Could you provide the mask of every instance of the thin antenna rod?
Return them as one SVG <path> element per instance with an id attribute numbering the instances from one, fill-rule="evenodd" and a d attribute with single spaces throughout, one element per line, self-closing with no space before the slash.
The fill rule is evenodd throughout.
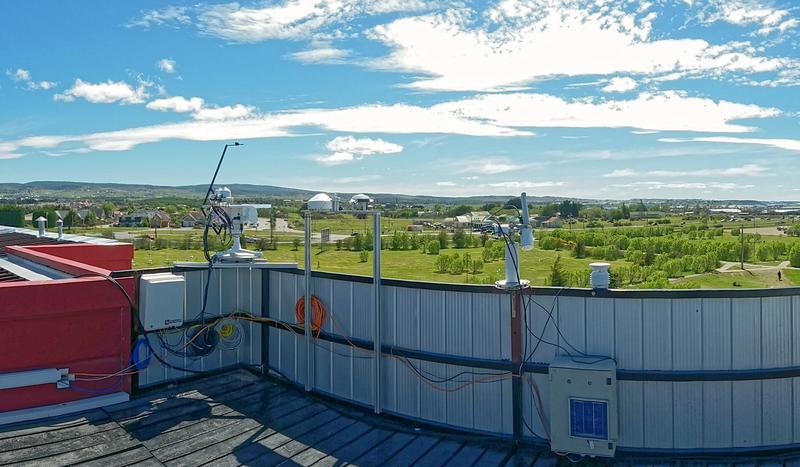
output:
<path id="1" fill-rule="evenodd" d="M 225 145 L 217 166 L 203 202 L 202 205 L 206 205 L 211 194 L 212 193 L 214 184 L 217 177 L 225 156 L 228 146 L 240 146 L 244 144 L 236 142 L 232 144 L 227 144 Z"/>

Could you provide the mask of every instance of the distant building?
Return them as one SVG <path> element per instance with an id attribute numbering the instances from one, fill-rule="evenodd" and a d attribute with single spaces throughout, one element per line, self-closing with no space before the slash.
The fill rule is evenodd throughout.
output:
<path id="1" fill-rule="evenodd" d="M 558 216 L 553 216 L 544 221 L 541 225 L 546 228 L 560 228 L 562 225 L 562 219 Z"/>
<path id="2" fill-rule="evenodd" d="M 193 228 L 204 223 L 205 219 L 201 211 L 191 211 L 184 216 L 181 221 L 181 227 L 188 228 Z"/>
<path id="3" fill-rule="evenodd" d="M 142 210 L 120 216 L 118 225 L 122 227 L 138 227 L 142 226 L 157 227 L 168 227 L 171 221 L 171 217 L 165 211 L 159 210 Z"/>
<path id="4" fill-rule="evenodd" d="M 411 224 L 407 226 L 407 231 L 414 232 L 422 232 L 424 229 L 423 225 L 419 224 Z"/>

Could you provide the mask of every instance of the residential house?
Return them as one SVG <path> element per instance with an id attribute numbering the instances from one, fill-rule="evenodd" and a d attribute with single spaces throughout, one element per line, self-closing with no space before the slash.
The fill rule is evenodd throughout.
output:
<path id="1" fill-rule="evenodd" d="M 160 227 L 168 227 L 172 218 L 165 212 L 161 210 L 142 210 L 120 216 L 118 225 L 122 227 L 137 227 L 141 226 Z"/>
<path id="2" fill-rule="evenodd" d="M 549 217 L 546 221 L 542 222 L 542 226 L 546 228 L 560 228 L 562 225 L 562 219 L 558 216 Z"/>
<path id="3" fill-rule="evenodd" d="M 205 218 L 201 211 L 191 211 L 186 214 L 182 219 L 181 223 L 181 227 L 188 228 L 193 228 L 199 225 L 204 224 Z"/>

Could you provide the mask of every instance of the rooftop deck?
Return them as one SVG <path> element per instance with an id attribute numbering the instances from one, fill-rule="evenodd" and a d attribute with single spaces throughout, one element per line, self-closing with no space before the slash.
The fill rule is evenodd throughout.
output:
<path id="1" fill-rule="evenodd" d="M 243 369 L 147 392 L 127 403 L 67 417 L 0 429 L 0 465 L 90 465 L 105 466 L 150 465 L 186 466 L 193 465 L 235 466 L 242 465 L 301 465 L 306 466 L 359 465 L 403 466 L 407 465 L 554 466 L 559 459 L 545 450 L 521 448 L 488 439 L 434 431 L 377 417 L 362 410 L 308 395 L 284 383 L 262 378 Z M 738 465 L 800 465 L 800 460 L 772 458 L 750 461 L 735 459 Z M 623 465 L 650 465 L 639 460 L 622 459 Z M 711 465 L 707 462 L 685 465 Z"/>

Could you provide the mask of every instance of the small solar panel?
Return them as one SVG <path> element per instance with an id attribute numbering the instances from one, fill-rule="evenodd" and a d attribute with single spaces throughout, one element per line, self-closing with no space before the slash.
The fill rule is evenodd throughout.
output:
<path id="1" fill-rule="evenodd" d="M 608 405 L 607 401 L 585 400 L 571 398 L 569 401 L 570 409 L 570 435 L 574 437 L 605 440 L 608 440 Z"/>

